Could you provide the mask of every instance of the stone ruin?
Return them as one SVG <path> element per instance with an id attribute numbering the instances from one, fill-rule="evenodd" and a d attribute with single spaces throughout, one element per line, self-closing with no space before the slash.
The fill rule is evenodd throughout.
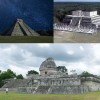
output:
<path id="1" fill-rule="evenodd" d="M 60 23 L 54 23 L 54 29 L 56 30 L 60 30 L 74 32 L 87 33 L 94 34 L 92 33 L 97 33 L 98 30 L 100 30 L 100 17 L 97 13 L 97 11 L 84 11 L 78 10 L 76 11 L 72 11 L 72 15 L 66 15 L 62 22 Z"/>
<path id="2" fill-rule="evenodd" d="M 8 31 L 2 34 L 4 36 L 40 36 L 37 32 L 32 29 L 21 19 L 17 19 L 15 23 L 14 21 L 14 23 L 9 30 L 6 30 Z"/>
<path id="3" fill-rule="evenodd" d="M 13 89 L 14 89 L 18 92 L 21 93 L 25 93 L 42 94 L 75 94 L 84 93 L 90 91 L 95 91 L 100 90 L 100 78 L 98 77 L 86 77 L 88 78 L 81 77 L 76 74 L 69 75 L 67 70 L 65 66 L 59 66 L 58 68 L 53 58 L 47 58 L 46 60 L 41 63 L 43 64 L 41 64 L 39 69 L 40 73 L 40 75 L 31 75 L 26 78 L 28 79 L 20 80 L 14 80 L 10 81 L 3 86 L 0 90 L 2 90 L 6 88 Z"/>

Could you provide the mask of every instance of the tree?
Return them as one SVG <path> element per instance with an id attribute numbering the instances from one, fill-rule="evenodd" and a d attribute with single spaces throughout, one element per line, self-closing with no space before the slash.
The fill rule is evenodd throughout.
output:
<path id="1" fill-rule="evenodd" d="M 34 75 L 39 74 L 38 72 L 34 70 L 30 70 L 29 72 L 28 70 L 28 75 L 31 74 L 36 74 Z"/>
<path id="2" fill-rule="evenodd" d="M 64 66 L 59 66 L 58 65 L 57 70 L 62 72 L 68 74 L 67 71 L 66 67 Z"/>
<path id="3" fill-rule="evenodd" d="M 94 76 L 94 75 L 86 71 L 82 72 L 80 75 L 81 77 L 85 77 Z"/>
<path id="4" fill-rule="evenodd" d="M 20 74 L 16 76 L 16 79 L 24 79 L 23 75 L 21 74 Z"/>
<path id="5" fill-rule="evenodd" d="M 2 72 L 0 76 L 1 76 L 2 80 L 6 79 L 15 78 L 16 76 L 16 74 L 12 71 L 9 69 L 6 71 Z"/>

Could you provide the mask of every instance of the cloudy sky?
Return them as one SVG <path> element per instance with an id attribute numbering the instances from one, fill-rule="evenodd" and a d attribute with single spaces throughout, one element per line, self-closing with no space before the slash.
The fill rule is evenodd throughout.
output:
<path id="1" fill-rule="evenodd" d="M 0 44 L 0 70 L 4 70 L 8 69 L 8 68 L 12 70 L 18 74 L 23 74 L 25 76 L 27 72 L 28 71 L 33 69 L 34 70 L 39 71 L 39 67 L 42 62 L 43 61 L 47 58 L 49 57 L 53 57 L 55 60 L 57 66 L 62 65 L 66 66 L 69 72 L 74 69 L 78 73 L 80 73 L 84 71 L 87 71 L 94 74 L 100 75 L 100 44 Z"/>
<path id="2" fill-rule="evenodd" d="M 100 2 L 100 0 L 54 0 L 54 2 Z"/>

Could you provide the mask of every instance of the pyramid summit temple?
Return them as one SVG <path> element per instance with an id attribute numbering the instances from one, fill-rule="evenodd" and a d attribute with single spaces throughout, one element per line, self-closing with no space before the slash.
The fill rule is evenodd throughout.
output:
<path id="1" fill-rule="evenodd" d="M 77 11 L 72 11 L 72 15 L 66 15 L 61 23 L 54 23 L 54 29 L 59 30 L 63 30 L 75 32 L 90 33 L 96 33 L 100 28 L 100 17 L 97 13 L 97 11 L 89 11 L 75 10 Z"/>

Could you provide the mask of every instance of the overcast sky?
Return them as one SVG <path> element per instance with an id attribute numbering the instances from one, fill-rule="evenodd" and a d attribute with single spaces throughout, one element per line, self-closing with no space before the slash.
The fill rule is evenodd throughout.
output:
<path id="1" fill-rule="evenodd" d="M 53 57 L 55 60 L 57 66 L 61 65 L 66 66 L 69 72 L 74 69 L 78 73 L 80 73 L 84 71 L 87 71 L 94 74 L 100 75 L 100 44 L 0 44 L 0 68 L 1 70 L 5 70 L 9 68 L 18 74 L 23 74 L 25 76 L 28 70 L 34 70 L 39 71 L 40 64 L 47 58 L 49 57 Z"/>
<path id="2" fill-rule="evenodd" d="M 100 2 L 100 0 L 54 0 L 54 2 Z"/>

